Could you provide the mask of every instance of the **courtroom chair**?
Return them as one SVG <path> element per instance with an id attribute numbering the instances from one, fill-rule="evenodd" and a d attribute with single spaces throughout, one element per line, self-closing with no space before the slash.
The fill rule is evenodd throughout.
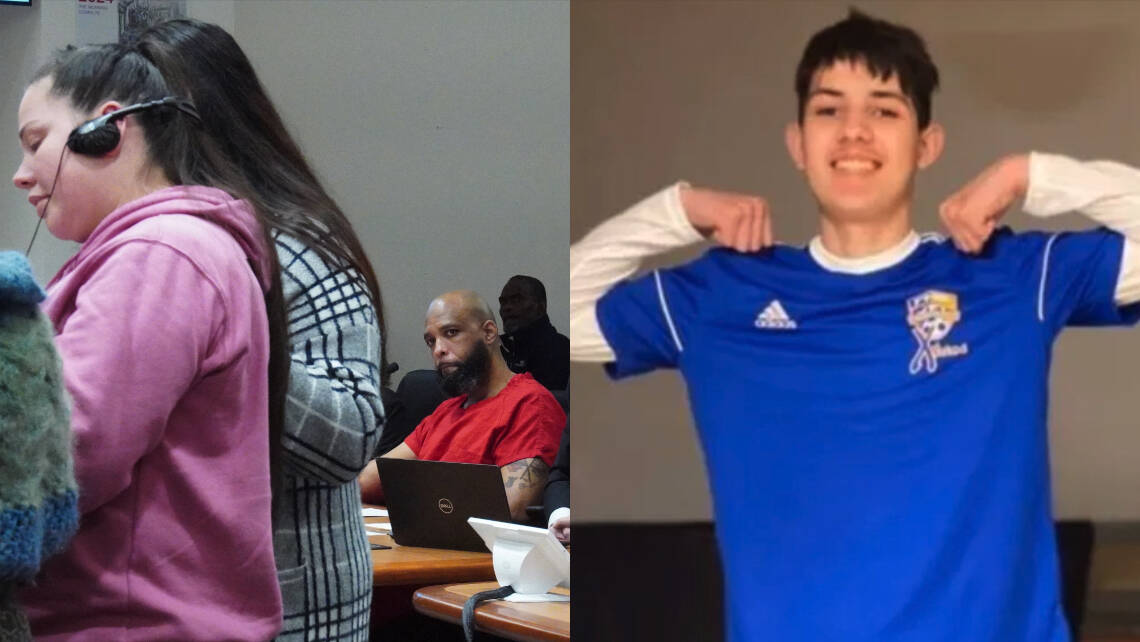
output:
<path id="1" fill-rule="evenodd" d="M 1093 522 L 1086 520 L 1063 520 L 1055 523 L 1055 529 L 1060 570 L 1060 584 L 1062 599 L 1062 607 L 1069 624 L 1072 640 L 1079 641 L 1085 614 L 1085 604 L 1095 536 Z"/>
<path id="2" fill-rule="evenodd" d="M 551 392 L 559 403 L 565 413 L 569 414 L 570 406 L 570 395 L 569 388 L 565 390 L 552 390 Z"/>
<path id="3" fill-rule="evenodd" d="M 374 457 L 380 457 L 402 443 L 421 421 L 433 412 L 447 397 L 440 385 L 436 370 L 425 370 L 409 371 L 400 382 L 395 393 L 396 400 L 391 409 L 385 407 L 386 421 L 382 437 L 374 453 Z"/>

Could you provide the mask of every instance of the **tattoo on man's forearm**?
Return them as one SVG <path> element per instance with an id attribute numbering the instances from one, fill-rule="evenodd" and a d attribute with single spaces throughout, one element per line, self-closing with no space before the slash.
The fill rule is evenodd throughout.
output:
<path id="1" fill-rule="evenodd" d="M 544 479 L 547 466 L 541 459 L 535 458 L 530 460 L 522 475 L 522 482 L 524 486 L 531 486 L 540 483 L 540 477 Z"/>
<path id="2" fill-rule="evenodd" d="M 505 488 L 510 489 L 514 487 L 517 481 L 520 490 L 530 488 L 544 483 L 549 467 L 539 458 L 532 458 L 527 460 L 521 460 L 508 465 L 506 469 L 507 474 L 504 484 Z"/>

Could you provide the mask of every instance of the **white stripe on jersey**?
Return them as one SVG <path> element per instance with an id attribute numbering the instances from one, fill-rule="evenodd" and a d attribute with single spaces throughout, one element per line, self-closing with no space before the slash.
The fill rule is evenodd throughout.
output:
<path id="1" fill-rule="evenodd" d="M 677 348 L 678 352 L 683 352 L 683 346 L 680 340 L 669 311 L 658 270 L 654 270 L 654 276 L 660 305 L 669 329 L 673 340 Z"/>
<path id="2" fill-rule="evenodd" d="M 1046 244 L 1043 256 L 1041 276 L 1039 285 L 1038 302 L 1038 308 L 1037 315 L 1039 321 L 1044 321 L 1044 300 L 1045 290 L 1051 247 L 1058 235 L 1054 234 L 1049 239 Z"/>

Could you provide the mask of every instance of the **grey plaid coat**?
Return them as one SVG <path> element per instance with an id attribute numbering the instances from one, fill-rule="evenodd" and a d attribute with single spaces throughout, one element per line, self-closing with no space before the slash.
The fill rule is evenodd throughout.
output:
<path id="1" fill-rule="evenodd" d="M 292 356 L 284 432 L 284 490 L 273 540 L 284 607 L 284 622 L 278 640 L 367 640 L 372 589 L 370 551 L 363 526 L 357 475 L 370 460 L 385 421 L 380 398 L 380 336 L 375 311 L 362 279 L 353 271 L 333 270 L 313 251 L 291 236 L 277 235 L 276 242 L 287 312 Z"/>

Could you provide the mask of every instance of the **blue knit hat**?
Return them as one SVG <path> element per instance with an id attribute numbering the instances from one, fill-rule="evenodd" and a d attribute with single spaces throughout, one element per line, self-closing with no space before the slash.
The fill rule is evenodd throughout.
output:
<path id="1" fill-rule="evenodd" d="M 14 305 L 33 306 L 43 301 L 46 296 L 44 292 L 36 282 L 32 274 L 31 267 L 24 254 L 14 251 L 0 251 L 0 311 Z"/>

